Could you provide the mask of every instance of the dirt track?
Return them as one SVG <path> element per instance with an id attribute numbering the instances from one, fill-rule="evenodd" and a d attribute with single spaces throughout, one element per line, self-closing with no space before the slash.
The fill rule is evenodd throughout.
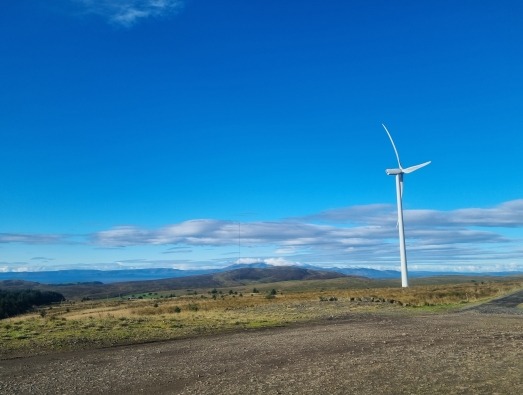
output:
<path id="1" fill-rule="evenodd" d="M 157 343 L 16 359 L 0 361 L 0 394 L 139 394 L 244 394 L 248 393 L 285 394 L 523 394 L 523 316 L 513 307 L 494 305 L 489 307 L 458 313 L 437 315 L 359 314 L 342 319 L 293 327 L 252 331 Z"/>

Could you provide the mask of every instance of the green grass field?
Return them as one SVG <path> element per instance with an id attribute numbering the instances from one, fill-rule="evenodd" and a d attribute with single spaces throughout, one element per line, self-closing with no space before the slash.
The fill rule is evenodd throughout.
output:
<path id="1" fill-rule="evenodd" d="M 468 279 L 445 284 L 443 280 L 435 279 L 432 284 L 423 284 L 424 280 L 406 289 L 391 286 L 386 282 L 366 282 L 359 279 L 339 278 L 328 280 L 292 281 L 213 289 L 190 289 L 130 294 L 115 298 L 82 301 L 71 301 L 42 308 L 32 313 L 0 321 L 0 358 L 6 358 L 14 356 L 110 346 L 181 338 L 221 332 L 278 326 L 332 318 L 339 318 L 362 313 L 392 313 L 403 314 L 432 313 L 455 309 L 509 293 L 523 288 L 523 278 L 490 280 Z"/>

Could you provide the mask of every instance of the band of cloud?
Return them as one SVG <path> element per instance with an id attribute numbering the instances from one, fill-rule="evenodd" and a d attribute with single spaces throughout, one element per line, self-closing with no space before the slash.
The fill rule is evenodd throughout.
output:
<path id="1" fill-rule="evenodd" d="M 286 220 L 275 222 L 253 222 L 241 224 L 241 233 L 237 222 L 208 219 L 191 220 L 154 230 L 147 230 L 131 226 L 121 226 L 96 233 L 93 237 L 93 243 L 103 246 L 162 245 L 174 244 L 199 246 L 206 245 L 212 246 L 235 245 L 240 236 L 244 244 L 277 244 L 283 246 L 297 246 L 304 245 L 329 248 L 338 248 L 348 246 L 374 245 L 396 237 L 394 206 L 385 205 L 373 205 L 351 207 L 310 216 L 302 219 Z M 472 243 L 501 243 L 510 241 L 507 237 L 487 229 L 492 228 L 514 228 L 523 226 L 523 200 L 516 200 L 488 209 L 461 209 L 450 211 L 422 210 L 405 210 L 409 239 L 419 240 L 419 244 Z M 358 223 L 358 226 L 350 225 L 342 227 L 341 222 Z M 336 224 L 324 224 L 328 219 Z M 321 220 L 322 224 L 314 223 L 314 219 Z M 482 230 L 475 229 L 479 227 L 487 228 Z"/>
<path id="2" fill-rule="evenodd" d="M 387 205 L 370 205 L 349 207 L 320 213 L 302 218 L 285 219 L 280 221 L 242 222 L 240 227 L 239 222 L 211 219 L 199 219 L 186 221 L 155 229 L 145 229 L 134 226 L 119 226 L 82 237 L 75 235 L 53 235 L 0 233 L 0 243 L 41 244 L 64 244 L 79 243 L 89 246 L 107 248 L 130 248 L 136 246 L 165 247 L 166 253 L 192 254 L 198 248 L 224 248 L 237 246 L 240 240 L 243 247 L 258 247 L 272 252 L 272 256 L 265 255 L 262 259 L 278 259 L 282 257 L 294 262 L 323 263 L 349 262 L 361 265 L 397 260 L 397 236 L 395 207 Z M 409 246 L 409 255 L 415 262 L 473 262 L 502 260 L 511 264 L 517 264 L 523 253 L 520 240 L 508 235 L 511 228 L 523 227 L 523 200 L 515 200 L 490 208 L 471 208 L 448 211 L 426 210 L 406 210 L 405 215 L 408 220 L 406 229 Z"/>

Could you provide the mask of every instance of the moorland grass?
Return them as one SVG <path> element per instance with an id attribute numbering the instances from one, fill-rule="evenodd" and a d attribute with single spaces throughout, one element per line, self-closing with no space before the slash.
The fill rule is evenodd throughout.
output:
<path id="1" fill-rule="evenodd" d="M 191 291 L 190 295 L 167 297 L 163 294 L 147 294 L 148 298 L 128 300 L 123 298 L 79 302 L 73 301 L 47 307 L 44 314 L 37 312 L 0 321 L 0 358 L 8 358 L 12 356 L 91 348 L 182 338 L 229 331 L 278 326 L 362 313 L 436 312 L 457 308 L 506 294 L 523 288 L 523 279 L 500 281 L 469 281 L 465 283 L 426 285 L 417 285 L 404 289 L 395 287 L 361 288 L 356 289 L 345 287 L 340 279 L 318 282 L 295 281 L 267 284 L 257 287 L 258 293 L 252 293 L 252 288 Z M 183 294 L 175 290 L 171 294 Z"/>

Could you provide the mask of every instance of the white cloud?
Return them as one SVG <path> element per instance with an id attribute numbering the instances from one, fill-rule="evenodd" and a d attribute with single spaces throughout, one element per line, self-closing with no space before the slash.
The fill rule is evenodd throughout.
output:
<path id="1" fill-rule="evenodd" d="M 36 266 L 26 262 L 0 262 L 0 273 L 11 272 L 18 272 L 39 271 L 44 270 L 42 266 Z"/>
<path id="2" fill-rule="evenodd" d="M 85 13 L 89 13 L 98 15 L 108 20 L 113 23 L 128 27 L 133 25 L 140 20 L 150 18 L 163 17 L 177 13 L 184 6 L 184 1 L 180 0 L 71 0 L 81 6 Z"/>
<path id="3" fill-rule="evenodd" d="M 99 232 L 93 236 L 94 243 L 106 247 L 117 247 L 139 245 L 156 245 L 179 244 L 197 246 L 214 246 L 237 245 L 239 241 L 244 245 L 267 245 L 278 244 L 285 248 L 305 246 L 315 246 L 328 248 L 334 245 L 340 246 L 353 245 L 374 245 L 376 241 L 370 241 L 378 237 L 393 237 L 393 228 L 388 230 L 380 227 L 365 227 L 345 228 L 307 223 L 300 223 L 292 221 L 243 223 L 240 233 L 236 222 L 205 219 L 187 221 L 155 230 L 147 230 L 130 226 L 122 226 Z"/>
<path id="4" fill-rule="evenodd" d="M 82 240 L 78 235 L 49 235 L 4 233 L 0 235 L 0 243 L 16 243 L 32 245 L 72 245 L 71 241 L 96 248 L 113 248 L 112 256 L 130 257 L 137 251 L 149 258 L 142 263 L 135 260 L 130 265 L 144 267 L 160 264 L 172 267 L 168 263 L 198 267 L 209 265 L 216 267 L 230 265 L 231 259 L 218 258 L 242 253 L 241 262 L 263 262 L 275 265 L 294 264 L 311 264 L 325 266 L 349 266 L 398 268 L 398 237 L 395 207 L 388 205 L 371 205 L 340 208 L 305 217 L 272 221 L 242 222 L 241 229 L 235 221 L 208 219 L 194 219 L 154 229 L 146 229 L 135 226 L 118 226 L 97 232 Z M 521 268 L 523 264 L 523 239 L 516 230 L 523 227 L 523 200 L 515 200 L 490 208 L 467 208 L 448 211 L 426 210 L 405 210 L 408 260 L 411 268 L 418 267 L 422 268 L 471 267 L 496 268 L 502 266 L 508 268 Z M 167 253 L 188 253 L 187 259 L 152 261 L 150 254 L 160 257 Z M 53 266 L 60 265 L 60 261 L 53 261 Z M 43 260 L 42 256 L 31 261 Z"/>
<path id="5" fill-rule="evenodd" d="M 105 247 L 121 247 L 136 244 L 148 244 L 150 241 L 150 233 L 145 230 L 141 230 L 136 227 L 130 226 L 119 226 L 112 229 L 97 233 L 96 238 L 96 243 Z"/>
<path id="6" fill-rule="evenodd" d="M 236 263 L 241 264 L 255 264 L 264 263 L 273 266 L 295 266 L 301 264 L 298 262 L 292 261 L 279 257 L 274 258 L 240 258 L 236 260 Z"/>
<path id="7" fill-rule="evenodd" d="M 7 233 L 0 233 L 0 243 L 11 243 L 34 244 L 50 244 L 65 243 L 65 237 L 61 235 L 45 234 L 29 234 Z"/>
<path id="8" fill-rule="evenodd" d="M 277 258 L 268 258 L 264 259 L 265 263 L 266 263 L 273 266 L 290 266 L 299 265 L 299 262 L 290 261 L 286 259 L 279 257 Z"/>
<path id="9" fill-rule="evenodd" d="M 523 198 L 503 203 L 493 208 L 469 208 L 445 211 L 429 210 L 404 210 L 405 221 L 410 227 L 423 226 L 439 227 L 444 226 L 454 226 L 458 225 L 465 226 L 496 227 L 523 227 Z M 355 206 L 329 210 L 303 218 L 305 220 L 315 220 L 334 223 L 344 223 L 376 225 L 377 224 L 386 225 L 397 222 L 396 205 L 374 204 L 363 206 Z"/>
<path id="10" fill-rule="evenodd" d="M 396 266 L 398 257 L 396 214 L 394 205 L 379 205 L 356 206 L 327 211 L 306 217 L 275 221 L 243 222 L 239 241 L 238 236 L 238 223 L 231 221 L 204 219 L 188 221 L 153 230 L 146 230 L 135 227 L 118 227 L 97 233 L 92 239 L 96 244 L 104 246 L 173 245 L 186 246 L 236 246 L 240 240 L 242 247 L 271 247 L 275 256 L 262 258 L 242 258 L 243 262 L 250 259 L 256 262 L 273 260 L 271 264 L 294 262 L 318 264 L 374 266 L 383 265 Z M 445 265 L 476 263 L 481 266 L 509 260 L 523 261 L 523 253 L 520 248 L 520 240 L 508 236 L 504 230 L 523 226 L 523 199 L 504 203 L 492 208 L 473 208 L 448 211 L 426 210 L 405 210 L 405 216 L 409 261 L 416 262 L 420 265 L 434 265 L 438 261 Z"/>

